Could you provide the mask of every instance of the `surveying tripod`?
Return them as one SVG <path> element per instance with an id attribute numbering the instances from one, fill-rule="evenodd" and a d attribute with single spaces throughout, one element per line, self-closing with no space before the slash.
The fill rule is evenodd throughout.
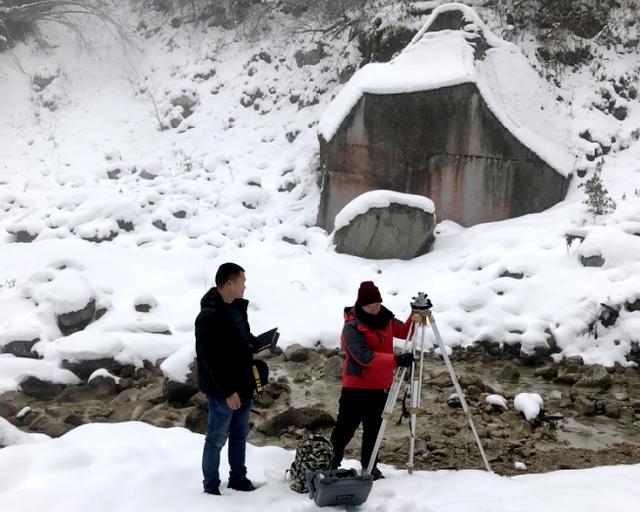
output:
<path id="1" fill-rule="evenodd" d="M 416 416 L 420 411 L 421 391 L 424 363 L 424 337 L 427 324 L 431 327 L 464 412 L 468 419 L 470 427 L 487 471 L 492 471 L 477 432 L 465 398 L 447 353 L 431 310 L 432 303 L 424 292 L 419 292 L 417 296 L 412 298 L 411 306 L 412 314 L 412 321 L 410 331 L 410 337 L 405 341 L 405 345 L 414 355 L 414 360 L 410 369 L 410 380 L 409 384 L 411 403 L 409 410 L 411 435 L 407 468 L 409 473 L 413 473 L 414 465 L 416 422 Z M 365 474 L 371 474 L 384 434 L 388 421 L 392 419 L 394 407 L 408 369 L 404 367 L 398 367 L 395 372 L 394 377 L 382 415 L 382 421 L 368 466 Z M 419 361 L 415 360 L 419 354 Z"/>

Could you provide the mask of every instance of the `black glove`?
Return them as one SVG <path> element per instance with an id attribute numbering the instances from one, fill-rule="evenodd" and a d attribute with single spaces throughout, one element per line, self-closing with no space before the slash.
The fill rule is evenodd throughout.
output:
<path id="1" fill-rule="evenodd" d="M 413 353 L 409 352 L 406 352 L 395 356 L 395 359 L 398 367 L 410 367 L 414 361 Z"/>

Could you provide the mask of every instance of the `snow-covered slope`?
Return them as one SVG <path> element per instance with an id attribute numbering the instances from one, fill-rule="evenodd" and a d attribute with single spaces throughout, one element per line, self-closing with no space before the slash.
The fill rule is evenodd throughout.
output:
<path id="1" fill-rule="evenodd" d="M 317 166 L 317 123 L 332 97 L 340 91 L 336 70 L 359 59 L 353 43 L 340 38 L 327 42 L 317 64 L 303 64 L 296 52 L 318 49 L 312 35 L 273 32 L 259 39 L 242 39 L 237 32 L 199 25 L 174 28 L 160 14 L 146 14 L 144 27 L 136 14 L 120 13 L 131 35 L 124 45 L 100 24 L 86 27 L 91 48 L 80 48 L 73 35 L 55 26 L 47 27 L 52 48 L 39 48 L 33 41 L 0 55 L 0 248 L 0 345 L 17 340 L 41 339 L 36 348 L 45 358 L 18 372 L 13 356 L 0 357 L 3 390 L 15 387 L 24 374 L 52 375 L 49 367 L 81 344 L 63 339 L 54 317 L 91 297 L 107 313 L 85 330 L 108 335 L 114 356 L 138 363 L 146 358 L 155 361 L 179 352 L 178 359 L 186 363 L 200 295 L 211 285 L 218 264 L 235 260 L 247 269 L 251 324 L 257 332 L 279 325 L 282 347 L 292 343 L 338 345 L 342 307 L 353 302 L 359 281 L 375 279 L 387 304 L 400 318 L 408 314 L 411 297 L 418 291 L 429 292 L 445 343 L 465 346 L 480 340 L 520 344 L 527 353 L 554 337 L 562 356 L 580 354 L 589 362 L 628 364 L 626 356 L 640 331 L 640 313 L 629 308 L 640 296 L 640 145 L 635 131 L 640 124 L 639 101 L 627 99 L 628 115 L 622 122 L 592 106 L 608 83 L 590 68 L 563 77 L 557 105 L 571 131 L 567 150 L 580 153 L 609 145 L 602 176 L 618 206 L 614 214 L 595 219 L 586 212 L 577 176 L 565 202 L 544 213 L 465 229 L 442 219 L 432 253 L 409 262 L 364 260 L 333 252 L 329 234 L 313 226 L 319 197 Z M 604 51 L 599 60 L 615 75 L 634 70 L 634 59 Z M 608 329 L 598 323 L 603 303 L 620 311 L 616 324 Z M 133 305 L 142 296 L 156 305 L 147 314 L 136 311 Z M 599 254 L 605 261 L 601 268 L 582 266 L 581 259 Z M 585 241 L 567 244 L 564 233 L 582 229 Z M 593 143 L 576 135 L 588 128 Z"/>
<path id="2" fill-rule="evenodd" d="M 141 423 L 131 422 L 111 425 L 97 424 L 81 426 L 61 438 L 5 448 L 0 451 L 0 504 L 4 510 L 27 512 L 53 511 L 58 512 L 105 511 L 137 512 L 143 510 L 166 512 L 178 510 L 201 511 L 308 511 L 317 509 L 308 496 L 290 491 L 283 473 L 293 461 L 293 453 L 277 447 L 248 447 L 247 456 L 248 476 L 262 486 L 253 493 L 245 493 L 222 489 L 222 497 L 201 493 L 199 461 L 204 437 L 181 428 L 161 429 Z M 384 512 L 391 511 L 472 512 L 478 511 L 507 512 L 528 512 L 539 509 L 548 512 L 599 512 L 607 509 L 631 511 L 640 498 L 640 492 L 634 483 L 640 475 L 640 466 L 623 466 L 520 476 L 510 478 L 479 471 L 460 471 L 416 472 L 412 475 L 383 465 L 386 478 L 375 483 L 369 499 L 359 510 Z M 221 464 L 221 474 L 229 470 L 224 459 Z"/>

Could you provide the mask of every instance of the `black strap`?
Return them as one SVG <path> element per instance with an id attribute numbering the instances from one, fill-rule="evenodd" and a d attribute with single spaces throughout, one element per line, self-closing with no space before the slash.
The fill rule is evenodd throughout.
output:
<path id="1" fill-rule="evenodd" d="M 397 426 L 401 424 L 403 418 L 409 418 L 410 416 L 409 410 L 407 407 L 408 388 L 407 388 L 402 399 L 402 409 L 399 417 L 397 422 Z"/>

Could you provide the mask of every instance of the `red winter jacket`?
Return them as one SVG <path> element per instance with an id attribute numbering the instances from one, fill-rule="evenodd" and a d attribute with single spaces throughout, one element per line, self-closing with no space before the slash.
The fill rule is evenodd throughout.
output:
<path id="1" fill-rule="evenodd" d="M 356 317 L 355 307 L 348 307 L 344 309 L 345 324 L 342 331 L 341 342 L 342 346 L 345 350 L 345 361 L 342 377 L 342 386 L 346 388 L 377 389 L 386 389 L 391 386 L 393 379 L 393 371 L 397 366 L 393 352 L 393 338 L 406 339 L 409 333 L 411 322 L 411 315 L 404 323 L 396 319 L 383 305 L 379 315 L 387 316 L 389 320 L 386 327 L 373 329 L 367 326 Z"/>

